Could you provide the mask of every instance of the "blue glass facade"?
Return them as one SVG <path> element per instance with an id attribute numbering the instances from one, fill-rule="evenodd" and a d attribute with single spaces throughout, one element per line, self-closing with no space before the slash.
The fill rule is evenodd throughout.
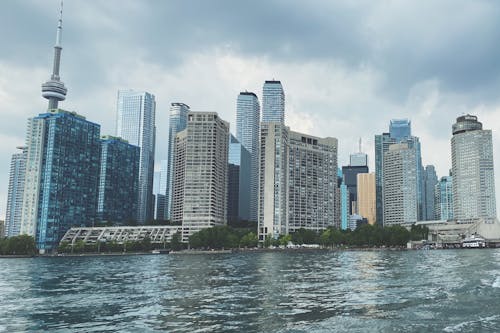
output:
<path id="1" fill-rule="evenodd" d="M 43 144 L 38 211 L 36 234 L 37 247 L 42 251 L 50 251 L 56 248 L 60 240 L 68 229 L 73 226 L 90 226 L 95 222 L 97 203 L 97 189 L 99 173 L 100 149 L 100 125 L 87 121 L 84 117 L 62 110 L 53 110 L 49 113 L 41 114 L 32 121 L 43 123 L 43 132 L 42 136 Z"/>
<path id="2" fill-rule="evenodd" d="M 424 220 L 434 220 L 436 215 L 435 212 L 435 187 L 438 182 L 438 179 L 433 165 L 426 165 L 423 175 L 423 182 L 424 188 L 423 193 L 424 197 L 423 204 L 423 208 L 424 212 L 423 217 Z"/>
<path id="3" fill-rule="evenodd" d="M 257 221 L 258 215 L 258 193 L 259 171 L 260 164 L 259 161 L 259 146 L 260 124 L 260 106 L 257 96 L 251 92 L 241 92 L 238 96 L 237 101 L 236 124 L 236 139 L 247 149 L 250 154 L 251 161 L 250 198 L 250 208 L 249 219 L 252 221 Z"/>
<path id="4" fill-rule="evenodd" d="M 174 146 L 176 134 L 187 128 L 187 117 L 190 110 L 189 106 L 183 103 L 172 103 L 170 108 L 169 129 L 169 139 L 167 161 L 167 166 L 166 164 L 167 171 L 166 178 L 161 176 L 160 179 L 160 193 L 165 196 L 164 200 L 159 200 L 159 204 L 166 207 L 159 207 L 157 211 L 164 212 L 163 219 L 171 219 L 172 198 L 174 155 Z M 164 167 L 162 163 L 162 173 L 164 173 Z M 156 219 L 160 219 L 159 215 Z"/>
<path id="5" fill-rule="evenodd" d="M 276 122 L 284 124 L 285 110 L 285 97 L 284 93 L 283 88 L 280 81 L 269 80 L 264 82 L 263 91 L 262 111 L 263 115 L 262 118 L 262 122 Z"/>
<path id="6" fill-rule="evenodd" d="M 407 119 L 394 119 L 390 121 L 390 124 L 389 129 L 390 137 L 394 139 L 398 142 L 411 137 L 411 121 Z"/>
<path id="7" fill-rule="evenodd" d="M 129 144 L 124 140 L 114 137 L 104 137 L 101 141 L 101 157 L 100 172 L 98 194 L 98 220 L 102 222 L 106 221 L 118 225 L 122 225 L 135 220 L 137 216 L 138 176 L 139 169 L 140 147 Z"/>
<path id="8" fill-rule="evenodd" d="M 229 220 L 249 220 L 250 216 L 251 162 L 251 156 L 247 149 L 231 134 L 229 140 L 228 171 L 228 194 L 227 215 Z"/>
<path id="9" fill-rule="evenodd" d="M 452 176 L 443 176 L 435 186 L 436 190 L 436 218 L 443 220 L 453 220 L 454 217 L 453 212 L 453 180 Z"/>

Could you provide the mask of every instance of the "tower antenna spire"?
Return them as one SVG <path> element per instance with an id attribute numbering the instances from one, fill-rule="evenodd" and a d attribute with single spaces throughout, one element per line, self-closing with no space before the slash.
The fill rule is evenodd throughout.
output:
<path id="1" fill-rule="evenodd" d="M 56 37 L 56 43 L 54 47 L 54 52 L 53 69 L 51 77 L 48 81 L 42 84 L 42 96 L 49 100 L 48 109 L 58 109 L 58 102 L 65 100 L 67 90 L 62 81 L 60 81 L 59 70 L 60 72 L 60 64 L 62 48 L 61 44 L 62 30 L 63 1 L 61 1 L 58 24 L 57 28 Z"/>

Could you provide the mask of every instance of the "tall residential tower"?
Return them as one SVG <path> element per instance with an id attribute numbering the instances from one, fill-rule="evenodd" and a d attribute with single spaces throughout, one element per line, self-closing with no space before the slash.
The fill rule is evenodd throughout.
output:
<path id="1" fill-rule="evenodd" d="M 284 93 L 283 88 L 280 81 L 272 80 L 266 80 L 263 86 L 262 114 L 262 122 L 275 122 L 279 123 L 284 124 L 285 112 L 285 97 Z"/>
<path id="2" fill-rule="evenodd" d="M 5 236 L 8 237 L 16 236 L 20 234 L 23 195 L 24 191 L 26 166 L 27 152 L 27 147 L 18 147 L 21 151 L 20 153 L 14 154 L 12 156 L 10 168 L 7 203 L 5 226 Z M 4 235 L 0 235 L 1 238 Z"/>

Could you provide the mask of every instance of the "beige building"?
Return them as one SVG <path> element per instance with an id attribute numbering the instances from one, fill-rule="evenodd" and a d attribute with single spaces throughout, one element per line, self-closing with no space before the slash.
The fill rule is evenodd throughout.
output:
<path id="1" fill-rule="evenodd" d="M 370 225 L 374 225 L 376 221 L 376 196 L 375 177 L 375 173 L 361 173 L 357 175 L 357 192 L 358 214 L 362 216 L 367 219 Z"/>

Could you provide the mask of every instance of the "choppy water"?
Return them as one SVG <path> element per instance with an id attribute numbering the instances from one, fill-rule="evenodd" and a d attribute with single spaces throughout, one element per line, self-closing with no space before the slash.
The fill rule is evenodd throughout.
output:
<path id="1" fill-rule="evenodd" d="M 133 332 L 165 331 L 172 332 L 500 332 L 500 250 L 472 250 L 352 252 L 244 253 L 235 254 L 49 258 L 19 259 L 0 259 L 0 332 L 31 331 L 64 331 L 93 332 L 110 331 Z"/>

